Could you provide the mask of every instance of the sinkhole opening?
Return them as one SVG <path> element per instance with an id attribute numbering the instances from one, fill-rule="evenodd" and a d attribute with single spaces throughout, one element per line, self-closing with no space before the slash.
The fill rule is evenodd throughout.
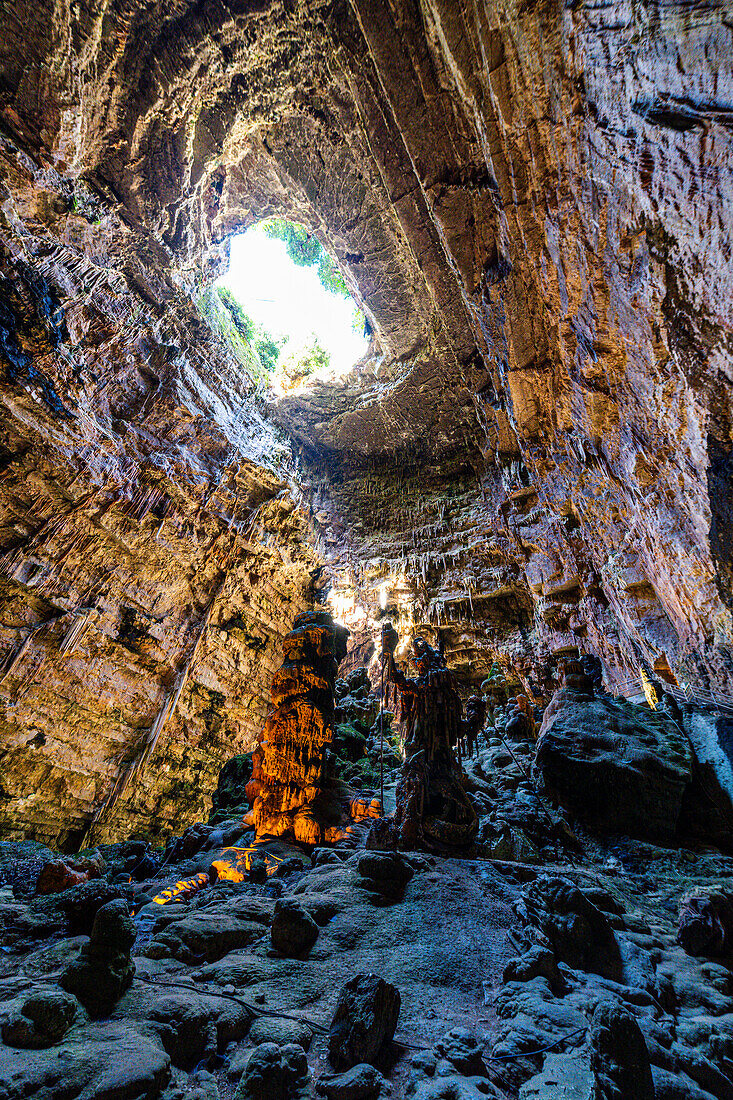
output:
<path id="1" fill-rule="evenodd" d="M 307 390 L 315 381 L 335 382 L 344 377 L 368 349 L 368 327 L 365 317 L 351 296 L 340 269 L 316 237 L 303 225 L 281 218 L 270 218 L 231 238 L 229 268 L 206 293 L 200 303 L 202 311 L 214 328 L 225 338 L 256 382 L 280 396 Z"/>

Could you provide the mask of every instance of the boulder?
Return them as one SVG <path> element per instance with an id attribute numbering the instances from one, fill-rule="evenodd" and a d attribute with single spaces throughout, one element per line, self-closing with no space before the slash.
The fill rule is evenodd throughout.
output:
<path id="1" fill-rule="evenodd" d="M 266 1016 L 262 1016 L 255 1020 L 250 1029 L 247 1036 L 249 1042 L 254 1045 L 259 1045 L 265 1042 L 273 1042 L 281 1046 L 289 1044 L 295 1044 L 308 1051 L 314 1034 L 308 1024 L 304 1022 L 288 1019 Z"/>
<path id="2" fill-rule="evenodd" d="M 519 1100 L 601 1100 L 595 1093 L 593 1073 L 588 1061 L 588 1057 L 581 1052 L 572 1051 L 565 1053 L 550 1052 L 545 1059 L 542 1070 L 523 1084 L 519 1091 Z"/>
<path id="3" fill-rule="evenodd" d="M 535 944 L 525 953 L 509 962 L 503 972 L 503 982 L 518 981 L 530 981 L 537 977 L 542 977 L 546 978 L 554 994 L 561 995 L 565 990 L 566 984 L 559 970 L 556 958 L 553 952 L 539 944 Z"/>
<path id="4" fill-rule="evenodd" d="M 431 1051 L 422 1051 L 411 1058 L 411 1071 L 405 1094 L 406 1100 L 484 1100 L 488 1097 L 499 1099 L 501 1095 L 487 1079 L 485 1069 L 480 1076 L 468 1077 L 457 1071 L 453 1065 L 439 1054 L 436 1049 Z"/>
<path id="5" fill-rule="evenodd" d="M 8 1046 L 0 1046 L 0 1097 L 16 1100 L 23 1098 L 49 1100 L 64 1098 L 86 1100 L 149 1100 L 160 1095 L 170 1076 L 170 1059 L 160 1046 L 157 1039 L 119 1022 L 90 1023 L 82 1028 L 74 1027 L 64 1038 L 62 1048 L 56 1048 L 18 1051 Z"/>
<path id="6" fill-rule="evenodd" d="M 248 880 L 256 884 L 264 884 L 267 880 L 268 874 L 267 861 L 261 856 L 255 856 L 251 858 L 248 874 Z"/>
<path id="7" fill-rule="evenodd" d="M 575 969 L 589 971 L 615 981 L 621 981 L 623 968 L 618 942 L 606 916 L 590 902 L 575 884 L 561 877 L 541 876 L 524 889 L 525 903 L 533 923 L 537 924 L 547 938 L 556 957 Z"/>
<path id="8" fill-rule="evenodd" d="M 214 830 L 213 826 L 202 822 L 198 822 L 186 829 L 181 837 L 172 838 L 167 845 L 164 856 L 166 863 L 175 864 L 191 858 L 207 847 L 209 839 Z"/>
<path id="9" fill-rule="evenodd" d="M 198 1070 L 190 1075 L 185 1090 L 181 1095 L 187 1100 L 220 1100 L 220 1094 L 216 1078 L 213 1074 L 205 1070 Z"/>
<path id="10" fill-rule="evenodd" d="M 285 898 L 276 902 L 271 930 L 271 940 L 273 948 L 287 957 L 296 958 L 308 952 L 317 939 L 319 930 L 315 921 L 298 902 L 291 898 Z"/>
<path id="11" fill-rule="evenodd" d="M 82 948 L 79 958 L 71 963 L 62 974 L 60 981 L 62 988 L 75 995 L 93 1018 L 108 1015 L 121 996 L 131 985 L 135 971 L 130 952 L 137 935 L 134 923 L 129 915 L 127 901 L 116 900 L 108 903 L 100 909 L 96 915 L 89 944 Z"/>
<path id="12" fill-rule="evenodd" d="M 214 962 L 230 952 L 249 946 L 266 934 L 272 915 L 272 902 L 261 897 L 235 896 L 229 897 L 219 905 L 210 905 L 203 909 L 188 912 L 159 931 L 142 952 L 150 958 L 160 958 L 171 955 L 183 962 Z"/>
<path id="13" fill-rule="evenodd" d="M 538 739 L 535 766 L 551 796 L 568 811 L 598 829 L 653 840 L 669 840 L 674 834 L 682 809 L 685 792 L 692 779 L 693 757 L 691 746 L 686 736 L 667 715 L 609 697 L 585 699 L 561 688 L 547 708 Z"/>
<path id="14" fill-rule="evenodd" d="M 376 1100 L 385 1084 L 385 1080 L 375 1067 L 367 1063 L 361 1063 L 340 1074 L 325 1074 L 320 1077 L 317 1086 L 316 1094 L 329 1100 Z"/>
<path id="15" fill-rule="evenodd" d="M 608 1001 L 598 1004 L 593 1015 L 590 1034 L 592 1051 L 591 1062 L 595 1079 L 597 1100 L 654 1100 L 655 1094 L 648 1049 L 638 1023 L 628 1010 L 613 1002 Z"/>
<path id="16" fill-rule="evenodd" d="M 413 877 L 414 871 L 407 861 L 398 854 L 391 852 L 365 851 L 358 860 L 358 870 L 362 881 L 361 884 L 385 901 L 394 901 L 402 897 L 406 885 Z"/>
<path id="17" fill-rule="evenodd" d="M 102 880 L 93 880 L 82 884 L 65 893 L 59 900 L 67 919 L 69 932 L 74 935 L 81 934 L 90 935 L 98 911 L 105 905 L 113 901 L 124 899 L 120 889 Z"/>
<path id="18" fill-rule="evenodd" d="M 288 1044 L 282 1047 L 274 1043 L 262 1043 L 252 1052 L 240 1082 L 234 1094 L 234 1100 L 304 1100 L 308 1093 L 309 1080 L 310 1076 L 305 1051 L 295 1044 Z"/>
<path id="19" fill-rule="evenodd" d="M 401 1004 L 401 997 L 398 990 L 383 979 L 372 974 L 359 973 L 348 982 L 341 991 L 330 1030 L 328 1047 L 330 1061 L 336 1070 L 348 1069 L 361 1062 L 374 1064 L 384 1044 L 391 1042 L 397 1025 Z"/>
<path id="20" fill-rule="evenodd" d="M 483 1060 L 482 1047 L 479 1043 L 474 1032 L 470 1029 L 465 1027 L 455 1027 L 440 1039 L 436 1044 L 434 1049 L 439 1058 L 447 1060 L 462 1074 L 466 1076 L 478 1076 L 482 1077 L 486 1075 L 486 1067 Z"/>
<path id="21" fill-rule="evenodd" d="M 56 989 L 50 989 L 38 992 L 26 998 L 16 1013 L 12 1015 L 2 1026 L 2 1039 L 5 1044 L 12 1047 L 30 1049 L 47 1048 L 59 1042 L 70 1028 L 80 1007 L 75 997 Z"/>
<path id="22" fill-rule="evenodd" d="M 37 895 L 55 894 L 79 885 L 89 880 L 89 871 L 75 870 L 68 866 L 62 859 L 47 862 L 42 868 L 38 876 L 35 891 Z"/>
<path id="23" fill-rule="evenodd" d="M 680 902 L 677 940 L 687 954 L 694 956 L 728 956 L 733 949 L 733 892 L 721 886 L 695 887 L 684 894 Z"/>
<path id="24" fill-rule="evenodd" d="M 277 866 L 276 874 L 279 878 L 283 878 L 295 872 L 301 872 L 305 870 L 305 866 L 302 860 L 295 857 L 290 857 L 281 861 Z"/>
<path id="25" fill-rule="evenodd" d="M 254 1015 L 253 1011 L 238 999 L 201 992 L 194 983 L 187 989 L 162 983 L 134 982 L 113 1012 L 111 1019 L 133 1024 L 141 1031 L 155 1036 L 176 1067 L 187 1070 L 216 1058 L 217 1051 L 225 1049 L 229 1043 L 241 1041 L 248 1033 Z M 145 963 L 140 963 L 146 970 L 151 973 Z"/>

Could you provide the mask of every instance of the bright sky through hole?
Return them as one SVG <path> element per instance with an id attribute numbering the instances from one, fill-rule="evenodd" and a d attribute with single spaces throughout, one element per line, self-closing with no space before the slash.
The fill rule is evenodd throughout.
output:
<path id="1" fill-rule="evenodd" d="M 256 226 L 231 239 L 229 271 L 216 282 L 230 289 L 243 306 L 247 314 L 277 339 L 287 336 L 288 342 L 281 353 L 281 359 L 308 343 L 314 334 L 329 353 L 333 372 L 337 376 L 344 375 L 366 351 L 367 341 L 362 334 L 363 324 L 358 322 L 356 332 L 352 323 L 357 309 L 352 300 L 332 293 L 324 288 L 317 277 L 316 267 L 299 267 L 288 257 L 284 242 L 267 237 L 260 227 Z"/>

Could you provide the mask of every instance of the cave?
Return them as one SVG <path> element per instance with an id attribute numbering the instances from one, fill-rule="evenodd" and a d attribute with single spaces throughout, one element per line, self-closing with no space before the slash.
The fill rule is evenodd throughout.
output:
<path id="1" fill-rule="evenodd" d="M 733 487 L 732 20 L 719 0 L 696 4 L 408 0 L 214 0 L 66 5 L 20 3 L 5 11 L 0 90 L 0 1099 L 81 1100 L 402 1100 L 728 1100 L 733 1094 Z M 237 239 L 270 226 L 358 313 L 359 351 L 342 370 L 279 366 L 280 347 L 226 289 Z"/>

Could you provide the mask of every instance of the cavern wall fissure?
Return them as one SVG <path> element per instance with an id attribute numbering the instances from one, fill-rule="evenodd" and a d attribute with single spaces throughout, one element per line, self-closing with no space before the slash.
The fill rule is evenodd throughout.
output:
<path id="1" fill-rule="evenodd" d="M 124 5 L 34 8 L 9 24 L 0 47 L 2 452 L 2 812 L 18 829 L 73 845 L 115 790 L 96 826 L 100 836 L 165 831 L 201 816 L 222 758 L 250 745 L 262 724 L 278 643 L 310 599 L 322 547 L 333 574 L 380 616 L 378 589 L 389 574 L 399 579 L 405 626 L 442 629 L 453 666 L 475 675 L 498 655 L 517 664 L 533 652 L 596 651 L 617 678 L 663 656 L 680 680 L 731 691 L 729 517 L 731 263 L 730 28 L 716 2 L 691 13 L 677 4 L 530 6 L 398 2 Z M 369 354 L 339 386 L 319 386 L 265 409 L 238 363 L 211 335 L 192 303 L 221 265 L 231 233 L 275 213 L 311 226 L 336 257 L 374 335 Z M 131 785 L 123 783 L 153 737 L 156 746 Z"/>

